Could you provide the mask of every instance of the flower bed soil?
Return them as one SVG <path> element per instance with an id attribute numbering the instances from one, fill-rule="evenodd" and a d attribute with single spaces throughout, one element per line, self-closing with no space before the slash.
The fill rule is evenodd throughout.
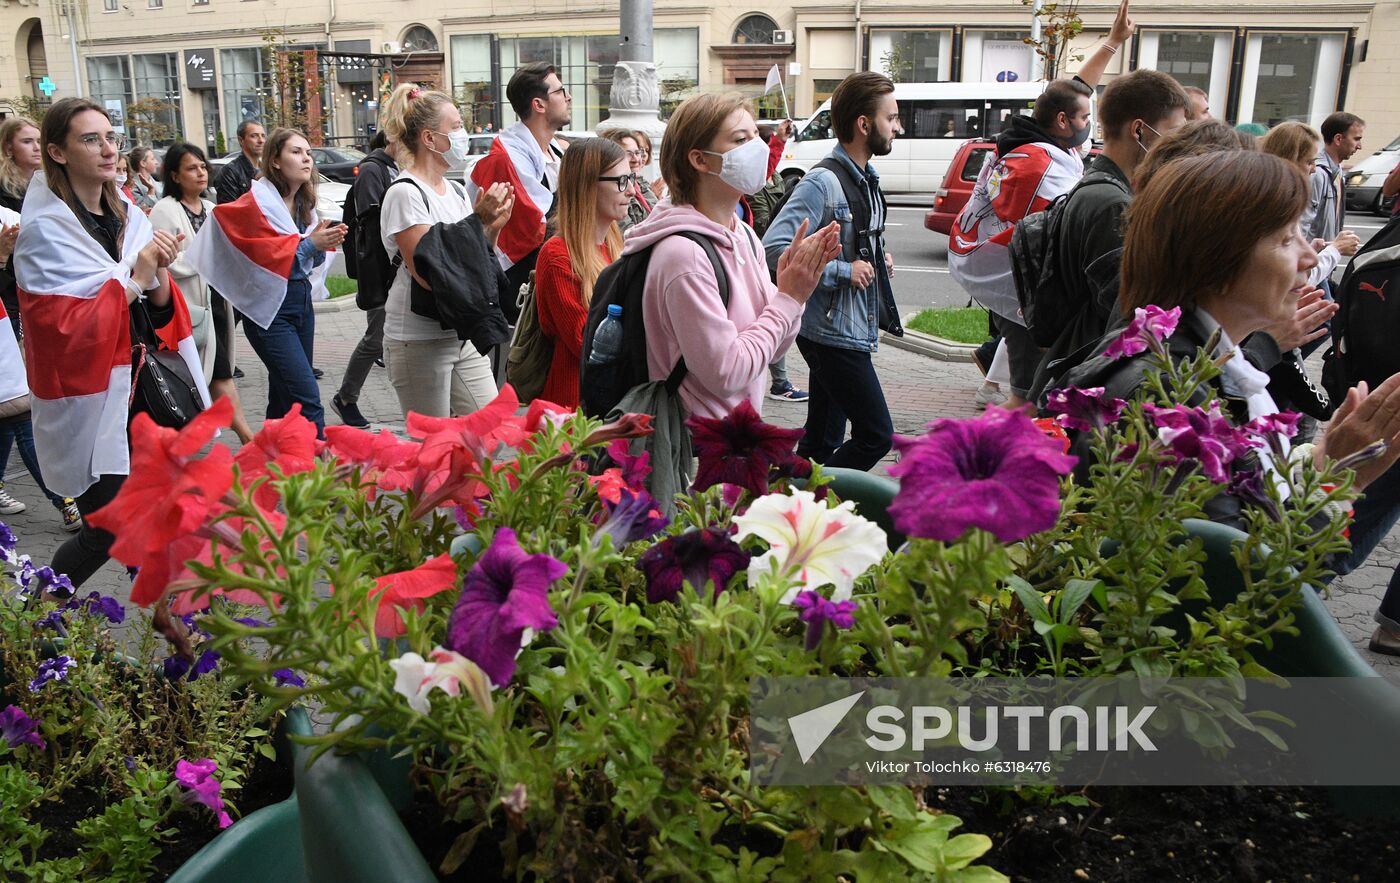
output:
<path id="1" fill-rule="evenodd" d="M 1395 879 L 1400 819 L 1347 817 L 1334 808 L 1322 788 L 1095 788 L 1086 792 L 1094 805 L 1083 807 L 1069 805 L 1039 806 L 976 788 L 949 788 L 928 795 L 929 803 L 961 817 L 965 824 L 958 832 L 985 833 L 993 839 L 994 848 L 980 860 L 1020 883 L 1087 880 L 1126 883 L 1171 881 L 1251 883 L 1309 881 L 1378 881 Z M 445 820 L 431 798 L 421 792 L 402 817 L 429 865 L 436 871 L 462 828 Z M 502 873 L 499 837 L 484 830 L 471 857 L 452 875 L 438 875 L 443 881 L 483 883 L 513 879 Z M 771 853 L 776 844 L 767 842 L 750 846 Z"/>
<path id="2" fill-rule="evenodd" d="M 74 830 L 80 821 L 100 814 L 115 796 L 105 782 L 95 780 L 70 788 L 62 801 L 45 801 L 35 808 L 30 818 L 51 833 L 39 854 L 40 859 L 55 858 L 73 854 L 82 842 Z M 166 827 L 174 830 L 174 835 L 164 842 L 152 880 L 165 880 L 220 833 L 212 813 L 202 807 L 195 807 L 191 811 L 177 813 L 168 820 Z M 258 756 L 248 780 L 240 790 L 226 793 L 239 810 L 238 818 L 288 798 L 292 794 L 293 780 L 286 764 Z"/>
<path id="3" fill-rule="evenodd" d="M 995 793 L 990 803 L 974 801 L 983 794 L 976 789 L 949 789 L 929 800 L 964 819 L 964 830 L 988 834 L 995 846 L 981 861 L 1010 876 L 1015 883 L 1054 881 L 1239 881 L 1245 883 L 1296 881 L 1378 881 L 1395 879 L 1400 819 L 1347 817 L 1334 808 L 1323 789 L 1287 788 L 1096 788 L 1086 792 L 1095 805 L 1084 807 L 1065 805 L 1042 807 L 1017 801 L 1008 810 Z"/>

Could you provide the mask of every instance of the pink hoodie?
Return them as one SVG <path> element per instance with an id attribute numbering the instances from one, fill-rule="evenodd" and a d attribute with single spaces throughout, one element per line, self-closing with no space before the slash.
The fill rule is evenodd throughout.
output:
<path id="1" fill-rule="evenodd" d="M 768 375 L 767 366 L 791 346 L 799 327 L 804 305 L 779 292 L 769 277 L 762 245 L 755 233 L 735 216 L 729 230 L 687 205 L 677 206 L 665 198 L 646 219 L 628 231 L 623 253 L 628 254 L 657 243 L 648 267 L 642 315 L 647 330 L 649 379 L 664 380 L 683 354 L 689 371 L 679 390 L 683 403 L 691 416 L 724 417 L 746 397 L 761 414 Z M 720 301 L 712 265 L 698 245 L 672 233 L 694 231 L 712 239 L 729 278 L 730 296 L 727 312 Z"/>

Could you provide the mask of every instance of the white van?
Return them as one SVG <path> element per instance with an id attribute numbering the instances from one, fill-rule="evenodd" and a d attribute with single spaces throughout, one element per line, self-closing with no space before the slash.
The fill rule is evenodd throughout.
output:
<path id="1" fill-rule="evenodd" d="M 1347 191 L 1347 210 L 1371 212 L 1388 216 L 1395 199 L 1382 199 L 1381 189 L 1385 180 L 1393 169 L 1400 164 L 1400 136 L 1377 152 L 1352 166 L 1346 173 Z"/>
<path id="2" fill-rule="evenodd" d="M 894 92 L 901 116 L 902 134 L 896 138 L 890 155 L 875 160 L 884 193 L 932 193 L 940 186 L 947 168 L 961 144 L 971 138 L 996 138 L 1014 114 L 1029 115 L 1035 100 L 1044 89 L 1045 83 L 948 82 L 944 83 L 896 83 Z M 837 146 L 831 127 L 830 99 L 823 103 L 787 147 L 777 169 L 786 178 L 798 178 Z"/>

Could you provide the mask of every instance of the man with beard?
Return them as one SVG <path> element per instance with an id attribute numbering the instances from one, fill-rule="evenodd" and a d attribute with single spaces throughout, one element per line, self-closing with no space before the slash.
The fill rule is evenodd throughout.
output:
<path id="1" fill-rule="evenodd" d="M 986 163 L 964 209 L 960 213 L 949 236 L 948 257 L 950 274 L 974 299 L 991 312 L 1001 337 L 1011 381 L 1007 407 L 1025 407 L 1042 353 L 1025 326 L 1013 280 L 1008 247 L 1016 224 L 1028 215 L 1043 210 L 1078 183 L 1084 172 L 1083 154 L 1091 134 L 1091 97 L 1110 61 L 1134 34 L 1136 25 L 1129 16 L 1129 0 L 1123 0 L 1107 38 L 1084 63 L 1075 77 L 1052 80 L 1035 102 L 1030 116 L 1013 115 L 1009 126 L 997 136 L 995 161 Z M 1002 400 L 1003 391 L 997 388 L 994 368 L 977 399 L 979 405 Z M 1000 352 L 993 365 L 1003 360 Z"/>
<path id="2" fill-rule="evenodd" d="M 768 264 L 773 272 L 804 220 L 809 231 L 821 229 L 835 220 L 840 221 L 842 253 L 828 263 L 804 312 L 796 343 L 811 370 L 807 421 L 798 453 L 824 465 L 867 470 L 876 465 L 892 446 L 893 425 L 872 360 L 881 328 L 902 336 L 889 279 L 894 261 L 884 247 L 886 205 L 871 158 L 889 154 L 901 126 L 891 79 L 869 71 L 844 78 L 831 97 L 831 117 L 838 146 L 800 180 L 763 237 Z M 848 420 L 852 429 L 850 439 L 844 438 Z"/>

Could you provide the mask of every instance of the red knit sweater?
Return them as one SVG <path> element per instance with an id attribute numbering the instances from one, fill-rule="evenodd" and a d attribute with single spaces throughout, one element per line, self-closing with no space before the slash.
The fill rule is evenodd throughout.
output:
<path id="1" fill-rule="evenodd" d="M 536 304 L 541 331 L 554 342 L 554 354 L 541 398 L 573 409 L 579 406 L 579 371 L 582 343 L 588 308 L 582 298 L 580 281 L 573 271 L 563 237 L 555 236 L 547 240 L 541 248 L 536 265 Z M 599 245 L 600 252 L 609 263 L 612 259 L 605 245 Z"/>

